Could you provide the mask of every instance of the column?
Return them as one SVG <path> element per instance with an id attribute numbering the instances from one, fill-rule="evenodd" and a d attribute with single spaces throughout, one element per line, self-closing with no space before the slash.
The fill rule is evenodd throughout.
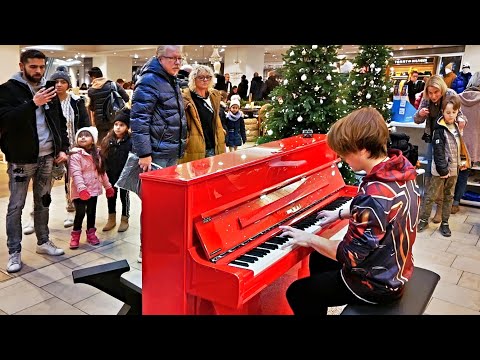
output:
<path id="1" fill-rule="evenodd" d="M 119 78 L 125 79 L 127 81 L 131 81 L 132 77 L 132 59 L 129 57 L 122 57 L 102 56 L 97 57 L 93 57 L 93 67 L 98 67 L 102 70 L 104 77 L 110 80 L 114 81 Z"/>
<path id="2" fill-rule="evenodd" d="M 19 65 L 20 59 L 20 45 L 0 45 L 0 57 L 2 60 L 2 65 L 0 68 L 0 83 L 3 83 L 7 81 L 11 78 L 13 74 L 20 71 Z"/>

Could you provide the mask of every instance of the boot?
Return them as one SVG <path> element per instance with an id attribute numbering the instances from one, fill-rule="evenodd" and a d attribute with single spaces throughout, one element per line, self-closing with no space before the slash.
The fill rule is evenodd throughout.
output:
<path id="1" fill-rule="evenodd" d="M 451 214 L 455 214 L 459 212 L 459 205 L 452 205 L 451 212 Z"/>
<path id="2" fill-rule="evenodd" d="M 74 230 L 71 232 L 70 249 L 77 249 L 79 246 L 79 242 L 81 234 L 81 230 Z"/>
<path id="3" fill-rule="evenodd" d="M 433 223 L 440 223 L 442 220 L 442 204 L 438 204 L 437 202 L 436 208 L 436 212 L 434 218 L 432 220 Z"/>
<path id="4" fill-rule="evenodd" d="M 128 217 L 123 215 L 121 217 L 121 222 L 117 231 L 119 232 L 123 232 L 127 230 L 129 226 Z"/>
<path id="5" fill-rule="evenodd" d="M 86 231 L 87 237 L 87 242 L 92 245 L 97 245 L 101 242 L 100 241 L 96 235 L 96 228 L 91 228 Z"/>
<path id="6" fill-rule="evenodd" d="M 113 213 L 109 214 L 108 220 L 106 224 L 103 228 L 102 231 L 108 231 L 112 229 L 116 226 L 116 213 Z"/>

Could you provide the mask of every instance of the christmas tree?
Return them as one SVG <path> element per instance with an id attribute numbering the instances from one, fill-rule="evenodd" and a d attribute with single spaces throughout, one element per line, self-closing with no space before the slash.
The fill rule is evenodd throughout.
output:
<path id="1" fill-rule="evenodd" d="M 262 143 L 285 138 L 300 134 L 303 130 L 310 129 L 315 133 L 326 134 L 333 123 L 347 114 L 347 101 L 341 97 L 341 90 L 344 85 L 345 78 L 341 77 L 336 68 L 337 51 L 341 46 L 333 45 L 322 46 L 318 45 L 297 45 L 291 47 L 283 57 L 284 65 L 282 69 L 283 82 L 270 93 L 272 108 L 266 113 L 264 125 L 265 135 L 258 138 L 257 143 Z M 340 163 L 339 167 L 346 183 L 352 185 L 355 181 L 354 175 L 346 163 Z"/>
<path id="2" fill-rule="evenodd" d="M 354 68 L 350 73 L 345 88 L 347 92 L 346 98 L 348 99 L 349 112 L 363 107 L 370 106 L 376 108 L 388 123 L 391 118 L 390 110 L 387 106 L 391 92 L 393 91 L 393 84 L 387 76 L 387 70 L 392 62 L 393 50 L 385 45 L 360 45 L 358 54 L 354 60 Z"/>

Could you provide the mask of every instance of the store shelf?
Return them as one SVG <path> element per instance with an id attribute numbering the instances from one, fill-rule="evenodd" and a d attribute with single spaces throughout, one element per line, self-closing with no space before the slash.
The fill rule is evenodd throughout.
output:
<path id="1" fill-rule="evenodd" d="M 417 128 L 425 128 L 425 122 L 418 124 L 411 122 L 401 122 L 391 121 L 389 124 L 390 127 L 394 126 L 396 127 L 400 127 Z"/>

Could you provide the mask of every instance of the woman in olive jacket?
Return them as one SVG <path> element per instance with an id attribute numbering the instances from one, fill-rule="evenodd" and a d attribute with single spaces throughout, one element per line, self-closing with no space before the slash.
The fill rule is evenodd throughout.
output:
<path id="1" fill-rule="evenodd" d="M 190 161 L 220 154 L 226 152 L 225 137 L 225 131 L 222 125 L 219 113 L 220 107 L 221 95 L 219 91 L 214 89 L 214 75 L 212 69 L 203 65 L 199 65 L 190 73 L 188 87 L 182 90 L 188 132 L 187 137 L 187 143 L 184 157 L 178 163 L 185 163 Z"/>

